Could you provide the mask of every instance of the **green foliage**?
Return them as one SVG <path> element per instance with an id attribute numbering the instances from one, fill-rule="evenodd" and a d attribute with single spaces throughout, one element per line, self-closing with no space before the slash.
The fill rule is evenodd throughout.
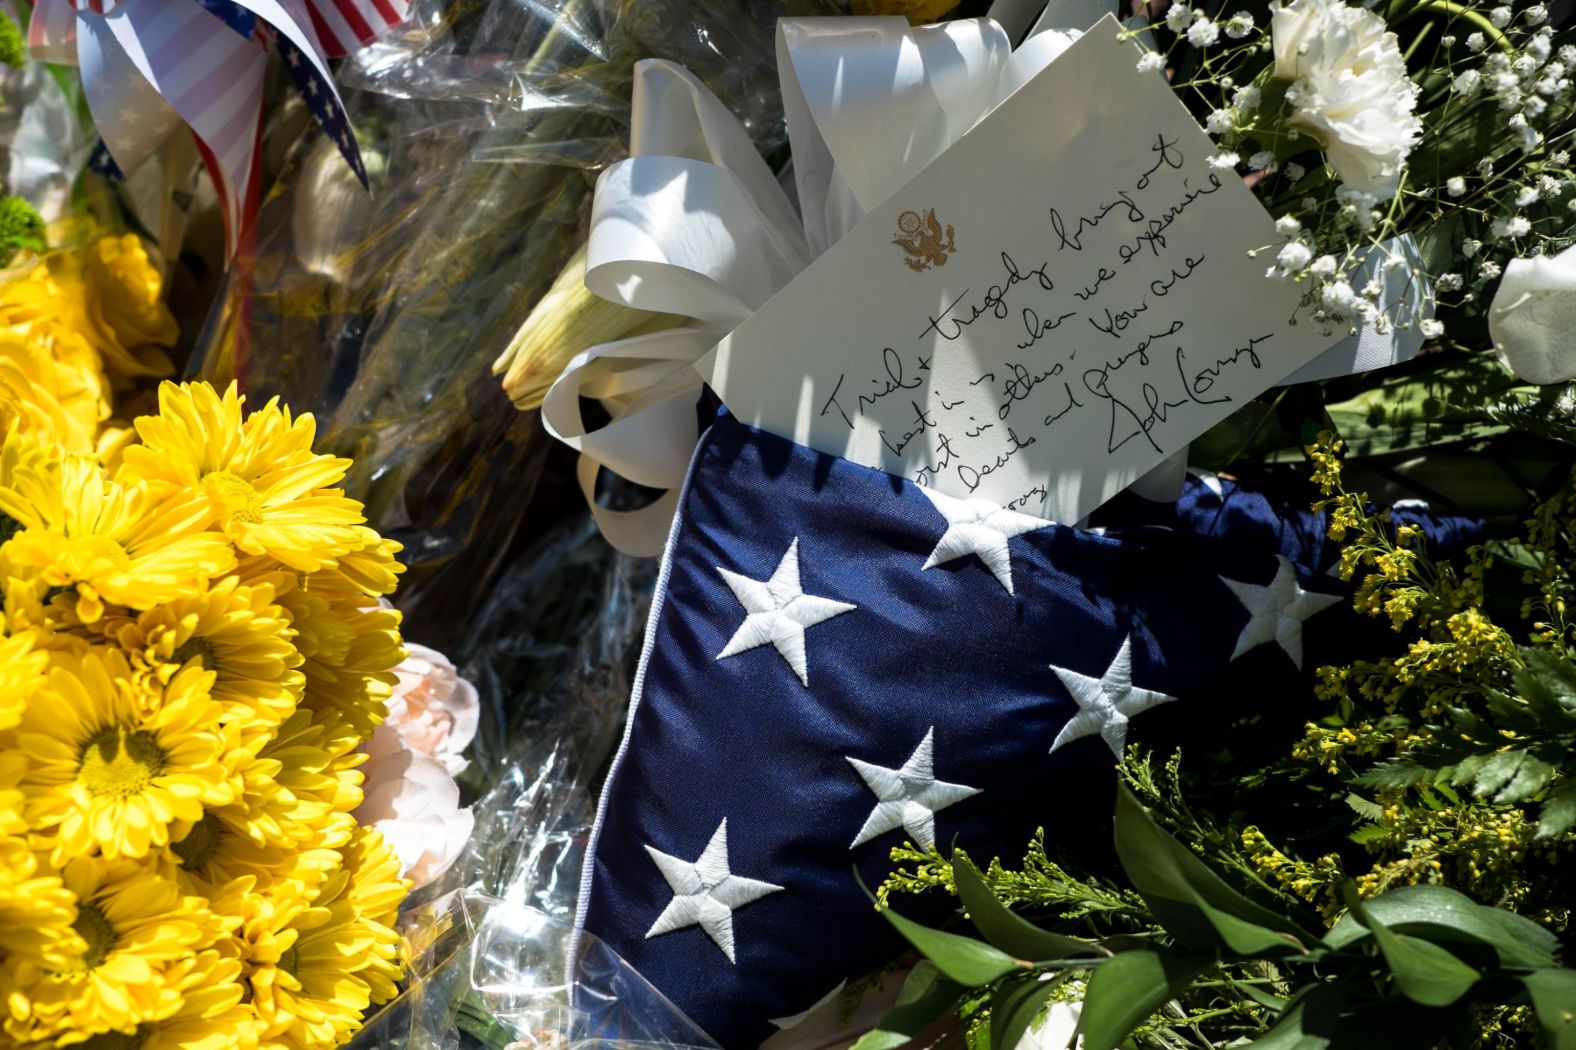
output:
<path id="1" fill-rule="evenodd" d="M 1525 1009 L 1554 1049 L 1570 1047 L 1576 972 L 1560 965 L 1558 939 L 1540 925 L 1440 886 L 1403 887 L 1364 902 L 1350 882 L 1342 886 L 1348 913 L 1321 937 L 1308 933 L 1292 918 L 1257 904 L 1163 829 L 1126 786 L 1120 792 L 1113 827 L 1122 868 L 1144 900 L 1141 932 L 1110 928 L 1120 912 L 1082 913 L 1096 936 L 1072 939 L 1055 928 L 1069 922 L 1066 913 L 1031 922 L 1007 908 L 991 879 L 960 852 L 952 857 L 950 880 L 935 879 L 930 886 L 957 891 L 983 941 L 930 928 L 885 913 L 929 962 L 920 964 L 895 1009 L 859 1050 L 890 1050 L 899 1034 L 923 1030 L 961 1002 L 974 1014 L 972 1050 L 1012 1050 L 1027 1027 L 1071 982 L 1084 980 L 1079 1031 L 1085 1050 L 1113 1050 L 1117 1047 L 1210 1047 L 1229 1040 L 1262 1048 L 1357 1050 L 1387 1046 L 1470 1045 L 1486 1010 Z M 1134 754 L 1123 765 L 1147 771 L 1149 762 Z M 1037 880 L 1062 869 L 1041 860 Z M 927 853 L 920 862 L 935 872 L 942 864 Z M 1128 773 L 1125 779 L 1153 783 L 1147 773 Z M 1080 890 L 1060 895 L 1077 907 Z M 996 886 L 1021 885 L 998 875 Z M 1040 838 L 1030 850 L 1044 856 Z"/>
<path id="2" fill-rule="evenodd" d="M 17 252 L 24 248 L 43 250 L 42 236 L 44 225 L 43 219 L 27 200 L 16 196 L 0 197 L 0 265 L 8 264 Z"/>
<path id="3" fill-rule="evenodd" d="M 0 62 L 13 68 L 21 68 L 26 60 L 26 44 L 21 28 L 12 18 L 0 12 Z"/>

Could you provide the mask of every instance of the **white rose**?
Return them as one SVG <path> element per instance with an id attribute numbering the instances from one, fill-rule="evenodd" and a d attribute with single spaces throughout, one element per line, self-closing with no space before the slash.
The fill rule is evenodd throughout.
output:
<path id="1" fill-rule="evenodd" d="M 1512 260 L 1506 267 L 1487 316 L 1490 334 L 1501 361 L 1518 377 L 1530 383 L 1547 384 L 1576 379 L 1576 345 L 1569 336 L 1576 327 L 1576 246 L 1553 256 L 1537 256 Z"/>
<path id="2" fill-rule="evenodd" d="M 441 652 L 417 644 L 406 642 L 408 655 L 395 670 L 398 681 L 388 702 L 387 723 L 395 727 L 408 745 L 440 760 L 452 775 L 458 775 L 468 764 L 462 753 L 476 735 L 479 719 L 478 697 L 474 686 L 459 675 L 455 667 Z"/>
<path id="3" fill-rule="evenodd" d="M 475 821 L 469 808 L 459 808 L 459 788 L 441 760 L 408 746 L 396 729 L 387 723 L 378 726 L 365 746 L 370 758 L 363 766 L 363 801 L 354 814 L 358 822 L 378 829 L 400 860 L 404 875 L 417 889 L 433 881 L 454 863 L 470 837 Z"/>
<path id="4" fill-rule="evenodd" d="M 1423 130 L 1415 113 L 1418 89 L 1408 76 L 1396 38 L 1378 14 L 1334 0 L 1297 0 L 1271 9 L 1275 77 L 1294 83 L 1296 103 L 1288 122 L 1311 133 L 1321 144 L 1327 158 L 1345 184 L 1382 200 L 1394 196 L 1405 161 Z"/>

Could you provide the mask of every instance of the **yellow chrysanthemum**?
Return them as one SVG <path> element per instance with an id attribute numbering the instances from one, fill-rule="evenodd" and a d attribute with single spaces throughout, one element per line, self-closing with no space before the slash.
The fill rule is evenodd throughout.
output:
<path id="1" fill-rule="evenodd" d="M 75 592 L 70 602 L 76 616 L 86 624 L 99 620 L 105 601 L 137 609 L 148 609 L 197 591 L 203 584 L 234 566 L 234 552 L 221 534 L 205 531 L 211 516 L 205 501 L 178 495 L 160 497 L 144 486 L 126 485 L 107 478 L 92 457 L 71 454 L 61 459 L 17 464 L 9 486 L 0 487 L 0 513 L 23 526 L 0 551 L 0 569 L 6 576 Z"/>
<path id="2" fill-rule="evenodd" d="M 388 902 L 397 903 L 409 886 L 398 878 L 398 864 L 375 831 L 360 830 L 345 854 L 345 863 L 309 902 L 304 893 L 281 892 L 252 898 L 252 910 L 238 935 L 247 963 L 247 978 L 264 1034 L 261 1045 L 269 1050 L 308 1050 L 341 1044 L 352 1033 L 369 1005 L 391 999 L 402 970 L 402 940 L 373 910 L 385 913 Z"/>
<path id="3" fill-rule="evenodd" d="M 173 841 L 168 850 L 181 883 L 201 893 L 241 878 L 250 878 L 260 891 L 280 881 L 294 882 L 312 893 L 341 864 L 338 850 L 349 843 L 357 825 L 350 814 L 361 801 L 359 765 L 366 757 L 356 749 L 361 739 L 341 723 L 327 724 L 308 709 L 300 709 L 287 719 L 254 757 L 242 751 L 234 777 L 242 786 L 234 803 L 209 809 L 184 837 Z"/>
<path id="4" fill-rule="evenodd" d="M 392 672 L 405 655 L 399 631 L 400 613 L 380 605 L 339 568 L 309 574 L 295 588 L 280 596 L 280 604 L 289 611 L 297 636 L 294 643 L 305 659 L 302 667 L 306 680 L 303 704 L 346 720 L 363 737 L 386 717 L 386 703 L 398 679 Z"/>
<path id="5" fill-rule="evenodd" d="M 243 553 L 268 556 L 297 571 L 308 572 L 332 565 L 338 557 L 365 545 L 358 527 L 364 520 L 361 505 L 335 488 L 351 461 L 312 452 L 316 424 L 309 414 L 294 418 L 274 400 L 242 419 L 244 401 L 233 382 L 221 397 L 209 384 L 165 384 L 160 385 L 158 415 L 140 417 L 135 422 L 142 444 L 125 450 L 121 474 L 206 494 L 220 527 Z"/>
<path id="6" fill-rule="evenodd" d="M 172 994 L 158 1015 L 128 1029 L 97 1034 L 74 1046 L 82 1050 L 251 1050 L 257 1046 L 259 1027 L 254 1009 L 244 1000 L 245 989 L 240 980 L 241 964 L 238 959 L 222 957 L 218 952 L 208 951 L 169 966 L 160 977 L 165 988 Z"/>
<path id="7" fill-rule="evenodd" d="M 173 368 L 162 348 L 174 344 L 178 331 L 173 317 L 162 303 L 162 279 L 135 235 L 96 237 L 77 249 L 56 251 L 0 274 L 0 325 L 45 339 L 72 338 L 86 341 L 112 377 L 167 375 Z"/>
<path id="8" fill-rule="evenodd" d="M 25 632 L 6 638 L 7 628 L 6 617 L 0 612 L 0 730 L 8 729 L 18 724 L 30 697 L 42 686 L 48 656 L 34 647 L 35 639 L 31 633 Z"/>
<path id="9" fill-rule="evenodd" d="M 17 750 L 0 751 L 0 960 L 11 957 L 39 967 L 64 967 L 86 947 L 70 927 L 75 915 L 75 899 L 55 874 L 43 871 L 26 838 L 27 827 L 22 815 L 24 796 L 18 788 L 26 769 L 26 757 Z M 12 742 L 0 736 L 0 748 Z"/>
<path id="10" fill-rule="evenodd" d="M 66 336 L 58 338 L 30 337 L 16 329 L 0 329 L 0 431 L 12 428 L 46 437 L 59 443 L 66 451 L 93 453 L 99 426 L 109 413 L 108 389 L 96 355 L 82 340 Z"/>
<path id="11" fill-rule="evenodd" d="M 89 650 L 80 656 L 58 656 L 46 686 L 29 706 L 15 734 L 20 747 L 29 757 L 29 768 L 22 781 L 29 824 L 37 831 L 53 831 L 55 864 L 98 848 L 108 857 L 140 857 L 170 841 L 172 824 L 177 837 L 203 816 L 203 806 L 228 804 L 234 795 L 224 758 L 230 746 L 220 725 L 221 706 L 208 695 L 214 675 L 192 664 L 178 673 L 161 689 L 138 681 L 121 652 Z"/>
<path id="12" fill-rule="evenodd" d="M 216 675 L 211 695 L 226 706 L 226 722 L 240 726 L 244 735 L 272 729 L 294 711 L 304 687 L 304 677 L 298 669 L 303 659 L 291 643 L 294 633 L 286 613 L 274 603 L 274 586 L 265 583 L 255 587 L 242 586 L 239 578 L 229 575 L 202 592 L 179 598 L 131 618 L 106 623 L 105 631 L 129 653 L 135 666 L 149 670 L 162 682 L 191 661 Z"/>
<path id="13" fill-rule="evenodd" d="M 74 1043 L 96 1033 L 131 1029 L 143 1022 L 169 1016 L 180 996 L 162 980 L 168 967 L 197 955 L 238 925 L 238 919 L 221 917 L 207 908 L 201 898 L 181 895 L 177 886 L 140 863 L 84 857 L 71 860 L 61 872 L 66 888 L 75 896 L 77 911 L 73 927 L 85 947 L 65 968 L 53 969 L 13 957 L 0 962 L 0 986 L 7 1012 L 5 1031 L 22 1042 L 51 1039 Z"/>

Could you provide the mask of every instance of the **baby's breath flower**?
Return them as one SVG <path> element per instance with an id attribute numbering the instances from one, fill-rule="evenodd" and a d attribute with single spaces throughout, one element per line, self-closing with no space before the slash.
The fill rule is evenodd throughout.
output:
<path id="1" fill-rule="evenodd" d="M 1508 6 L 1500 6 L 1491 10 L 1488 16 L 1490 23 L 1496 28 L 1502 29 L 1509 25 L 1513 15 L 1512 9 Z"/>
<path id="2" fill-rule="evenodd" d="M 1437 339 L 1443 336 L 1445 331 L 1445 325 L 1436 319 L 1431 318 L 1421 322 L 1419 326 L 1420 332 L 1425 339 Z"/>
<path id="3" fill-rule="evenodd" d="M 1137 68 L 1140 73 L 1147 73 L 1158 72 L 1164 69 L 1165 59 L 1161 53 L 1154 51 L 1147 51 L 1138 59 Z"/>
<path id="4" fill-rule="evenodd" d="M 1227 151 L 1211 156 L 1207 162 L 1210 167 L 1216 170 L 1234 170 L 1240 162 L 1240 158 L 1237 153 Z"/>
<path id="5" fill-rule="evenodd" d="M 1222 135 L 1232 130 L 1234 120 L 1232 112 L 1227 109 L 1222 108 L 1214 110 L 1208 115 L 1205 126 L 1208 133 L 1215 136 Z"/>
<path id="6" fill-rule="evenodd" d="M 1289 275 L 1301 273 L 1308 265 L 1312 258 L 1312 251 L 1306 244 L 1300 241 L 1290 241 L 1281 248 L 1277 255 L 1277 263 L 1282 274 Z"/>
<path id="7" fill-rule="evenodd" d="M 1261 89 L 1253 85 L 1248 85 L 1237 89 L 1232 96 L 1232 106 L 1241 113 L 1246 113 L 1257 109 L 1261 102 L 1262 96 Z"/>
<path id="8" fill-rule="evenodd" d="M 1482 82 L 1481 72 L 1476 68 L 1465 70 L 1455 76 L 1452 82 L 1452 89 L 1457 93 L 1464 96 L 1470 96 L 1474 94 L 1480 89 Z"/>
<path id="9" fill-rule="evenodd" d="M 1301 232 L 1302 226 L 1301 222 L 1293 216 L 1287 215 L 1277 219 L 1275 225 L 1276 233 L 1289 238 L 1294 237 Z"/>
<path id="10" fill-rule="evenodd" d="M 1524 17 L 1528 25 L 1537 26 L 1547 21 L 1549 16 L 1547 7 L 1541 4 L 1530 6 L 1524 13 Z"/>
<path id="11" fill-rule="evenodd" d="M 1250 168 L 1267 172 L 1274 172 L 1279 168 L 1272 152 L 1268 151 L 1261 151 L 1251 155 L 1248 160 Z"/>
<path id="12" fill-rule="evenodd" d="M 1218 42 L 1220 35 L 1220 27 L 1200 12 L 1187 30 L 1186 34 L 1189 44 L 1196 48 L 1201 48 L 1211 46 Z"/>
<path id="13" fill-rule="evenodd" d="M 1326 254 L 1318 257 L 1309 267 L 1309 273 L 1314 276 L 1322 278 L 1331 275 L 1336 271 L 1338 263 L 1334 255 Z"/>
<path id="14" fill-rule="evenodd" d="M 1447 34 L 1441 37 L 1441 44 L 1445 47 L 1453 47 L 1457 42 L 1457 38 L 1451 34 Z"/>
<path id="15" fill-rule="evenodd" d="M 1445 293 L 1459 291 L 1464 285 L 1462 275 L 1452 272 L 1441 275 L 1435 282 L 1435 288 L 1437 292 Z"/>
<path id="16" fill-rule="evenodd" d="M 1289 182 L 1295 183 L 1301 180 L 1306 174 L 1306 170 L 1303 165 L 1293 162 L 1288 162 L 1284 168 L 1284 173 Z"/>
<path id="17" fill-rule="evenodd" d="M 1473 52 L 1482 52 L 1487 46 L 1487 41 L 1485 35 L 1481 32 L 1474 32 L 1467 37 L 1466 44 L 1467 48 Z"/>
<path id="18" fill-rule="evenodd" d="M 1490 260 L 1482 263 L 1479 268 L 1479 275 L 1485 279 L 1492 280 L 1497 278 L 1501 275 L 1502 269 L 1499 264 Z"/>
<path id="19" fill-rule="evenodd" d="M 1168 28 L 1172 31 L 1180 34 L 1187 29 L 1193 18 L 1193 11 L 1185 4 L 1176 4 L 1168 9 L 1165 20 Z"/>
<path id="20" fill-rule="evenodd" d="M 1515 206 L 1520 207 L 1526 207 L 1538 201 L 1540 197 L 1540 192 L 1536 186 L 1524 186 L 1519 188 L 1515 200 Z"/>
<path id="21" fill-rule="evenodd" d="M 1472 259 L 1481 248 L 1483 241 L 1468 238 L 1462 243 L 1462 254 L 1465 259 Z"/>
<path id="22" fill-rule="evenodd" d="M 1252 14 L 1246 11 L 1239 11 L 1231 16 L 1225 24 L 1225 30 L 1228 36 L 1233 39 L 1241 39 L 1246 37 L 1254 30 L 1254 24 Z"/>
<path id="23" fill-rule="evenodd" d="M 1531 222 L 1522 216 L 1514 216 L 1509 218 L 1497 218 L 1491 224 L 1491 232 L 1498 238 L 1509 237 L 1513 238 L 1525 236 L 1531 229 Z"/>
<path id="24" fill-rule="evenodd" d="M 1320 292 L 1321 305 L 1333 316 L 1340 318 L 1347 317 L 1356 306 L 1359 297 L 1349 283 L 1343 280 L 1337 280 L 1324 285 Z"/>
<path id="25" fill-rule="evenodd" d="M 1466 186 L 1464 178 L 1460 176 L 1453 176 L 1447 180 L 1445 188 L 1448 195 L 1453 198 L 1458 198 L 1464 195 L 1466 191 Z"/>

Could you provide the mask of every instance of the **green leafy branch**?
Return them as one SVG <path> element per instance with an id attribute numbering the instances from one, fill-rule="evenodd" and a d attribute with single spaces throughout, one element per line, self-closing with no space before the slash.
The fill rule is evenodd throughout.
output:
<path id="1" fill-rule="evenodd" d="M 1364 902 L 1345 886 L 1348 913 L 1328 931 L 1316 934 L 1280 912 L 1248 899 L 1156 823 L 1125 785 L 1120 787 L 1114 823 L 1117 853 L 1159 937 L 1075 938 L 1043 928 L 1007 907 L 968 857 L 953 854 L 951 881 L 978 936 L 923 927 L 886 908 L 883 914 L 930 964 L 915 969 L 891 1013 L 856 1045 L 856 1050 L 891 1050 L 929 1029 L 966 999 L 987 995 L 989 1047 L 1011 1050 L 1073 975 L 1087 976 L 1077 1033 L 1085 1050 L 1116 1050 L 1166 1011 L 1186 1015 L 1174 1002 L 1191 990 L 1224 988 L 1256 1007 L 1261 1028 L 1247 1044 L 1270 1050 L 1352 1050 L 1390 1045 L 1467 1045 L 1475 1006 L 1529 1005 L 1551 1050 L 1576 1049 L 1576 971 L 1561 966 L 1557 937 L 1530 921 L 1439 886 L 1404 887 Z M 1270 974 L 1268 980 L 1235 980 L 1232 972 Z"/>

